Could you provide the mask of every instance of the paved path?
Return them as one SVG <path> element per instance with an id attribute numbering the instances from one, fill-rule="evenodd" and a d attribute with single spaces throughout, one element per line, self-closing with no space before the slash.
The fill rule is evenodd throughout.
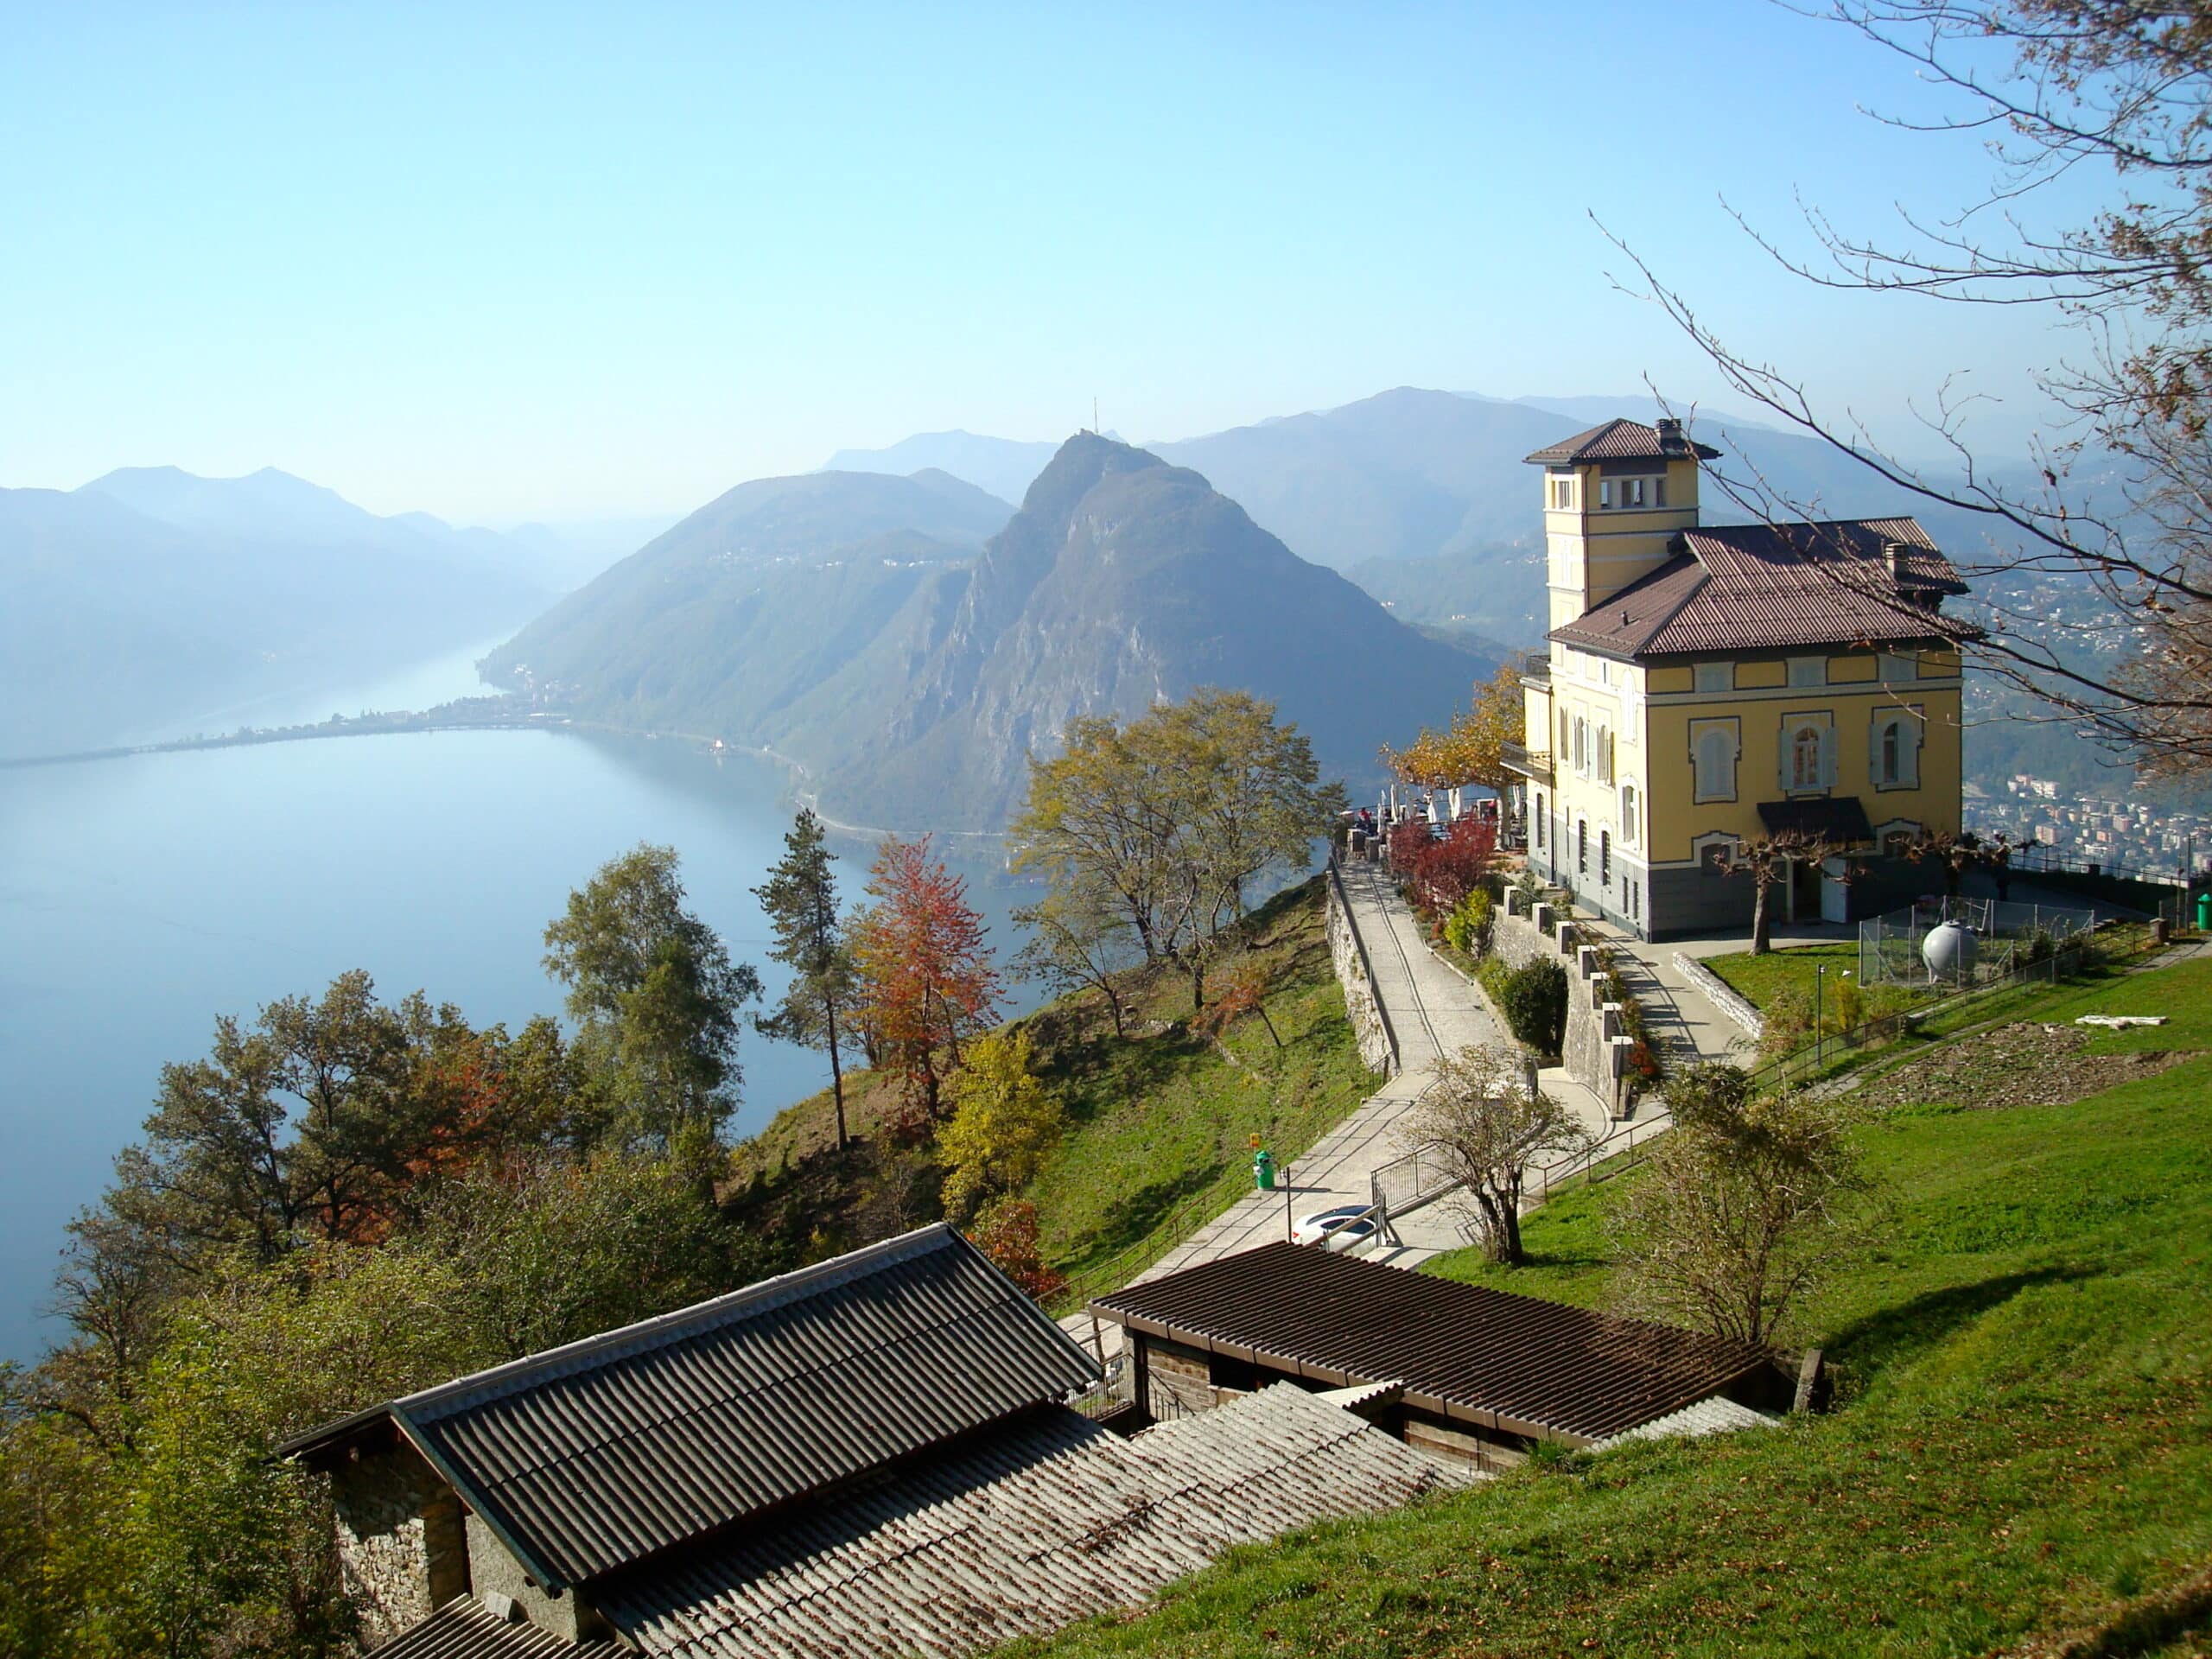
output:
<path id="1" fill-rule="evenodd" d="M 1748 938 L 1679 941 L 1655 944 L 1635 938 L 1601 918 L 1579 918 L 1580 925 L 1614 947 L 1624 966 L 1618 969 L 1630 991 L 1644 1008 L 1649 1029 L 1667 1052 L 1664 1058 L 1670 1067 L 1715 1059 L 1748 1064 L 1754 1039 L 1674 966 L 1674 957 L 1679 953 L 1693 959 L 1748 949 Z M 1832 935 L 1810 931 L 1803 940 L 1791 935 L 1787 942 L 1800 943 Z M 1786 942 L 1778 931 L 1774 942 Z M 1832 936 L 1842 937 L 1840 927 Z"/>
<path id="2" fill-rule="evenodd" d="M 1336 1128 L 1281 1173 L 1277 1191 L 1249 1193 L 1137 1276 L 1139 1282 L 1285 1238 L 1298 1218 L 1344 1205 L 1368 1205 L 1374 1171 L 1406 1154 L 1401 1122 L 1429 1088 L 1435 1063 L 1444 1054 L 1473 1044 L 1509 1045 L 1510 1039 L 1478 989 L 1427 948 L 1416 919 L 1382 870 L 1354 862 L 1342 871 L 1354 921 L 1372 965 L 1374 988 L 1398 1041 L 1402 1069 Z M 1361 1255 L 1407 1268 L 1466 1243 L 1454 1205 L 1446 1198 L 1417 1211 L 1394 1225 L 1401 1243 L 1363 1249 Z M 1599 1097 L 1561 1071 L 1547 1071 L 1541 1078 L 1545 1090 L 1568 1103 L 1601 1135 L 1611 1127 Z M 1062 1322 L 1086 1346 L 1093 1339 L 1090 1317 L 1077 1313 Z M 1103 1332 L 1109 1357 L 1119 1327 L 1107 1326 Z"/>

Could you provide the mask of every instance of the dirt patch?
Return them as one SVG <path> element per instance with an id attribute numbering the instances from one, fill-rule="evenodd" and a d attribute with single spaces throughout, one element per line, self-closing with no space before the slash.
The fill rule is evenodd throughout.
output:
<path id="1" fill-rule="evenodd" d="M 1878 1110 L 1918 1103 L 1954 1104 L 1977 1110 L 2068 1103 L 2139 1078 L 2153 1076 L 2196 1056 L 2189 1051 L 2090 1054 L 2084 1052 L 2095 1033 L 2078 1027 L 2022 1022 L 1950 1042 L 1927 1056 L 1883 1075 L 1856 1091 L 1857 1097 Z"/>

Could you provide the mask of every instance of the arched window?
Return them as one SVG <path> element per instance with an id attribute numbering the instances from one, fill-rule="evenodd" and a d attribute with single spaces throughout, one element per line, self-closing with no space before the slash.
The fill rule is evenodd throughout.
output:
<path id="1" fill-rule="evenodd" d="M 1611 836 L 1609 831 L 1600 831 L 1599 880 L 1601 887 L 1610 886 L 1611 877 Z"/>
<path id="2" fill-rule="evenodd" d="M 1576 849 L 1578 874 L 1586 874 L 1588 868 L 1588 857 L 1586 821 L 1578 819 L 1576 826 Z"/>
<path id="3" fill-rule="evenodd" d="M 1620 817 L 1624 843 L 1633 847 L 1639 842 L 1639 798 L 1636 786 L 1631 784 L 1624 785 L 1621 791 Z"/>
<path id="4" fill-rule="evenodd" d="M 1873 783 L 1878 787 L 1916 787 L 1920 723 L 1913 715 L 1902 713 L 1878 717 L 1874 723 L 1871 745 L 1871 772 Z"/>
<path id="5" fill-rule="evenodd" d="M 1808 724 L 1796 728 L 1790 740 L 1789 787 L 1796 789 L 1821 788 L 1821 734 L 1817 727 Z"/>

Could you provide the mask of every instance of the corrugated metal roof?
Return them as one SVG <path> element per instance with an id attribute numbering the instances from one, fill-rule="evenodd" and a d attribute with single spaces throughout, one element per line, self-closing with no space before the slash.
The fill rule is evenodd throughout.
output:
<path id="1" fill-rule="evenodd" d="M 1599 1440 L 1719 1392 L 1769 1363 L 1762 1351 L 1690 1331 L 1599 1313 L 1280 1242 L 1128 1287 L 1093 1302 L 1094 1310 L 1149 1333 L 1269 1363 L 1332 1384 L 1402 1378 L 1407 1402 L 1518 1433 L 1550 1433 L 1584 1442 Z"/>
<path id="2" fill-rule="evenodd" d="M 1601 1442 L 1600 1449 L 1634 1441 L 1700 1436 L 1773 1426 L 1780 1419 L 1724 1397 L 1716 1397 L 1699 1402 Z"/>
<path id="3" fill-rule="evenodd" d="M 643 1653 L 698 1659 L 861 1659 L 867 1656 L 963 1654 L 1089 1615 L 1135 1605 L 1235 1544 L 1258 1541 L 1320 1519 L 1382 1509 L 1471 1480 L 1295 1387 L 1282 1385 L 1124 1440 L 1072 1412 L 1052 1407 L 745 1539 L 644 1565 L 594 1588 L 594 1603 Z"/>
<path id="4" fill-rule="evenodd" d="M 1762 525 L 1695 528 L 1681 533 L 1681 553 L 1548 636 L 1562 643 L 1618 657 L 1649 657 L 1939 639 L 1947 629 L 1909 594 L 1965 593 L 1957 572 L 1915 519 L 1897 518 L 1822 522 L 1782 527 Z M 1903 550 L 1898 572 L 1893 576 L 1884 553 L 1892 543 Z"/>
<path id="5" fill-rule="evenodd" d="M 609 1640 L 575 1643 L 526 1623 L 510 1623 L 495 1618 L 478 1600 L 464 1596 L 454 1600 L 395 1639 L 375 1649 L 376 1659 L 610 1659 L 622 1651 L 619 1644 Z"/>
<path id="6" fill-rule="evenodd" d="M 1715 459 L 1720 451 L 1685 438 L 1677 427 L 1670 433 L 1624 418 L 1616 418 L 1541 448 L 1524 458 L 1530 464 L 1562 465 L 1592 461 L 1648 459 L 1652 460 L 1685 459 L 1694 454 L 1699 459 Z"/>
<path id="7" fill-rule="evenodd" d="M 582 1581 L 1090 1382 L 1097 1374 L 1092 1359 L 956 1231 L 938 1224 L 666 1316 L 429 1389 L 296 1441 L 287 1452 L 311 1452 L 385 1416 L 398 1426 L 538 1581 L 554 1590 Z"/>

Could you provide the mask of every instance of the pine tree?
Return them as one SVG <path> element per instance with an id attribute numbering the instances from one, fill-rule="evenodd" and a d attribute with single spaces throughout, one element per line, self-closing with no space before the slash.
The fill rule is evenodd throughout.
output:
<path id="1" fill-rule="evenodd" d="M 754 1022 L 763 1034 L 828 1052 L 831 1067 L 838 1149 L 845 1150 L 849 1138 L 842 1076 L 840 1020 L 855 1001 L 857 976 L 853 954 L 839 915 L 832 855 L 827 849 L 823 825 L 811 809 L 801 809 L 785 838 L 786 852 L 762 887 L 753 889 L 777 939 L 769 956 L 791 969 L 793 977 L 776 1010 Z"/>

